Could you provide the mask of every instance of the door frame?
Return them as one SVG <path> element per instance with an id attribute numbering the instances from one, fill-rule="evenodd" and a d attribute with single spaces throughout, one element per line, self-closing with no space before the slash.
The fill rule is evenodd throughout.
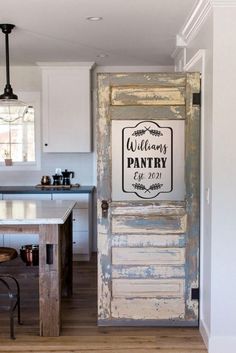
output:
<path id="1" fill-rule="evenodd" d="M 204 210 L 205 206 L 205 203 L 210 204 L 210 190 L 206 186 L 204 175 L 205 171 L 205 132 L 204 128 L 205 114 L 205 71 L 206 49 L 200 49 L 191 57 L 187 63 L 184 63 L 183 71 L 199 71 L 201 75 L 201 104 L 200 108 L 201 120 L 201 129 L 200 152 L 200 242 L 199 267 L 200 265 L 199 274 L 199 282 L 200 298 L 201 298 L 199 310 L 199 329 L 202 336 L 205 344 L 208 345 L 208 334 L 204 322 L 203 307 L 205 306 L 204 285 L 204 258 L 205 254 L 204 243 L 204 224 L 206 223 L 206 219 Z"/>

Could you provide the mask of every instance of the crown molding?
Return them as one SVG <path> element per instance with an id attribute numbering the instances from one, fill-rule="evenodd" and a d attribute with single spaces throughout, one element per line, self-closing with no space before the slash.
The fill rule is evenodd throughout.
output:
<path id="1" fill-rule="evenodd" d="M 213 8 L 214 7 L 236 7 L 236 0 L 211 0 Z"/>
<path id="2" fill-rule="evenodd" d="M 176 47 L 180 47 L 187 46 L 192 39 L 196 36 L 199 30 L 213 9 L 219 7 L 236 7 L 236 0 L 199 0 L 195 5 L 176 37 Z M 175 50 L 172 55 L 174 57 L 176 54 Z"/>
<path id="3" fill-rule="evenodd" d="M 91 69 L 95 66 L 95 62 L 36 62 L 36 65 L 40 66 L 42 68 L 60 68 L 58 69 L 65 68 L 71 68 L 69 69 L 80 68 Z"/>
<path id="4" fill-rule="evenodd" d="M 203 23 L 204 23 L 211 11 L 213 6 L 211 0 L 200 0 L 192 11 L 190 15 L 187 19 L 185 23 L 179 33 L 178 36 L 182 38 L 182 41 L 186 43 L 186 47 L 190 41 L 195 37 Z M 179 40 L 180 39 L 176 40 L 176 46 L 178 46 L 178 42 Z"/>

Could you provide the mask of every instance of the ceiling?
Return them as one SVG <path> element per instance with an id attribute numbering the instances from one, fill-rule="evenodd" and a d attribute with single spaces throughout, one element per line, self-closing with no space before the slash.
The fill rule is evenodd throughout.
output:
<path id="1" fill-rule="evenodd" d="M 73 61 L 91 61 L 101 65 L 173 65 L 171 54 L 175 47 L 175 37 L 197 0 L 6 0 L 0 0 L 0 23 L 11 23 L 17 25 L 10 36 L 10 61 L 12 65 L 34 65 L 39 61 Z M 4 35 L 0 32 L 0 65 L 5 65 Z M 87 21 L 88 16 L 100 16 L 104 18 L 100 21 Z M 100 54 L 107 55 L 101 58 Z"/>

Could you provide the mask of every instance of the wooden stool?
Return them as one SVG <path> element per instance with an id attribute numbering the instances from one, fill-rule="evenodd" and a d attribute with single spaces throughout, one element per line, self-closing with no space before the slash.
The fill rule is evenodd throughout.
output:
<path id="1" fill-rule="evenodd" d="M 12 276 L 7 274 L 5 275 L 0 274 L 0 281 L 6 289 L 6 293 L 4 293 L 0 294 L 0 297 L 3 297 L 9 299 L 9 305 L 5 306 L 6 305 L 0 306 L 0 307 L 9 311 L 10 325 L 10 337 L 11 339 L 15 339 L 14 330 L 14 313 L 17 307 L 18 315 L 18 323 L 21 324 L 20 317 L 20 289 L 18 281 Z M 14 259 L 18 256 L 18 254 L 16 250 L 12 248 L 4 247 L 0 247 L 0 264 Z M 12 283 L 14 283 L 14 287 L 16 287 L 16 292 L 13 291 L 11 287 L 12 287 Z"/>

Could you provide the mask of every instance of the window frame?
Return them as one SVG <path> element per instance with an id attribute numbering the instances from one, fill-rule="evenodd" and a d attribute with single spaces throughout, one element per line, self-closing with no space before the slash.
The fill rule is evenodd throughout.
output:
<path id="1" fill-rule="evenodd" d="M 29 105 L 32 105 L 34 109 L 34 119 L 35 141 L 35 162 L 28 162 L 30 161 L 24 162 L 15 162 L 10 166 L 6 166 L 4 162 L 0 162 L 0 171 L 11 171 L 34 170 L 40 170 L 41 164 L 41 155 L 40 151 L 41 141 L 41 136 L 40 115 L 41 117 L 40 110 L 40 92 L 32 92 L 20 91 L 22 92 L 17 92 L 19 99 L 25 102 Z"/>

